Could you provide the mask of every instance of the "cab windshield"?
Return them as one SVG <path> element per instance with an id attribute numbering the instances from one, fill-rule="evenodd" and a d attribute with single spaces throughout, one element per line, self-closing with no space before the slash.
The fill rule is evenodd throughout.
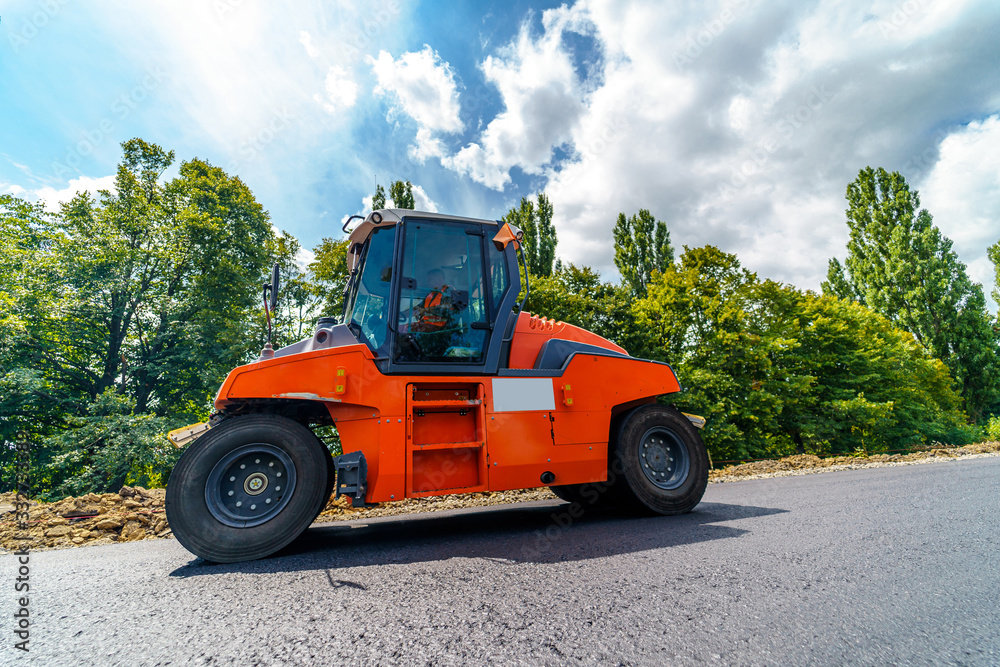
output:
<path id="1" fill-rule="evenodd" d="M 367 240 L 358 269 L 358 273 L 352 284 L 346 300 L 344 321 L 353 332 L 374 351 L 380 351 L 387 346 L 389 300 L 392 276 L 393 253 L 396 227 L 386 227 L 374 230 Z"/>

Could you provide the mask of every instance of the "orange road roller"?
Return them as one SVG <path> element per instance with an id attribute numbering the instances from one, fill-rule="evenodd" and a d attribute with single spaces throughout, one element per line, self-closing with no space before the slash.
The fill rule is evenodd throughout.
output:
<path id="1" fill-rule="evenodd" d="M 234 369 L 220 386 L 209 423 L 179 429 L 171 438 L 186 449 L 169 478 L 165 507 L 173 534 L 186 549 L 211 562 L 234 562 L 264 557 L 287 546 L 311 524 L 333 494 L 349 497 L 354 506 L 448 494 L 548 487 L 559 497 L 585 506 L 614 505 L 631 511 L 669 515 L 690 512 L 700 501 L 707 485 L 708 457 L 698 430 L 704 421 L 657 401 L 682 389 L 669 364 L 632 357 L 618 345 L 576 326 L 528 314 L 524 309 L 529 290 L 518 270 L 525 265 L 520 229 L 501 222 L 390 208 L 372 212 L 350 231 L 344 313 L 340 318 L 322 317 L 310 337 L 275 351 L 268 342 L 258 361 Z M 332 424 L 339 435 L 342 453 L 334 458 L 313 430 Z M 279 280 L 277 268 L 264 291 L 267 316 L 275 306 Z"/>

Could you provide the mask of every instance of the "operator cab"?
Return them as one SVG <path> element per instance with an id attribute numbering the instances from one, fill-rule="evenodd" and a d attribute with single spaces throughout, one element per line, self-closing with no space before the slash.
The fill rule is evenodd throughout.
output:
<path id="1" fill-rule="evenodd" d="M 499 248 L 492 241 L 502 225 L 496 222 L 414 211 L 393 209 L 373 212 L 350 234 L 348 265 L 351 274 L 345 300 L 344 322 L 357 339 L 374 351 L 381 372 L 415 374 L 496 373 L 503 345 L 516 321 L 515 305 L 521 287 L 513 243 Z"/>

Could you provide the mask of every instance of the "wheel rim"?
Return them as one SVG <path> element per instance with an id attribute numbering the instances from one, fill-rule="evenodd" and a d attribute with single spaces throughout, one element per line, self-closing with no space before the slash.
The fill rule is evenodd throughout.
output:
<path id="1" fill-rule="evenodd" d="M 688 451 L 683 442 L 672 430 L 662 427 L 655 427 L 648 430 L 641 439 L 639 448 L 640 466 L 643 473 L 652 484 L 661 489 L 668 490 L 676 489 L 684 483 L 690 470 L 690 459 Z"/>
<path id="2" fill-rule="evenodd" d="M 263 443 L 252 443 L 235 449 L 217 463 L 212 470 L 206 483 L 205 494 L 207 506 L 212 515 L 223 524 L 235 527 L 250 527 L 262 524 L 277 515 L 288 503 L 295 488 L 296 474 L 294 465 L 287 453 L 275 446 Z"/>

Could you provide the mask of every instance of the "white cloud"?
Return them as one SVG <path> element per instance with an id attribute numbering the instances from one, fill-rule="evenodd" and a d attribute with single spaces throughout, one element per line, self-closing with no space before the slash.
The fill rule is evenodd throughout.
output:
<path id="1" fill-rule="evenodd" d="M 18 197 L 26 193 L 25 188 L 19 185 L 15 184 L 0 182 L 0 192 L 6 193 Z"/>
<path id="2" fill-rule="evenodd" d="M 422 187 L 414 184 L 413 189 L 414 202 L 415 210 L 430 212 L 439 212 L 438 204 L 432 200 L 430 198 Z"/>
<path id="3" fill-rule="evenodd" d="M 442 155 L 444 149 L 436 133 L 458 133 L 464 128 L 459 113 L 459 96 L 454 74 L 450 65 L 442 61 L 434 50 L 427 46 L 421 51 L 404 53 L 396 60 L 387 51 L 380 51 L 378 58 L 367 57 L 377 80 L 375 93 L 390 98 L 393 104 L 392 111 L 410 116 L 417 124 L 416 143 L 411 148 L 411 156 L 421 163 L 429 157 Z"/>
<path id="4" fill-rule="evenodd" d="M 500 190 L 510 181 L 509 170 L 516 166 L 530 174 L 539 174 L 543 166 L 552 159 L 554 148 L 570 140 L 572 131 L 584 110 L 584 90 L 570 56 L 562 44 L 564 30 L 585 31 L 588 25 L 580 13 L 562 8 L 543 13 L 543 33 L 537 40 L 531 36 L 527 22 L 523 24 L 517 40 L 485 59 L 482 65 L 484 77 L 498 89 L 505 108 L 487 126 L 478 141 L 443 159 L 443 164 L 493 189 Z"/>
<path id="5" fill-rule="evenodd" d="M 310 58 L 315 59 L 319 56 L 319 51 L 313 44 L 311 35 L 308 31 L 302 30 L 299 34 L 299 41 L 303 46 L 307 54 Z"/>
<path id="6" fill-rule="evenodd" d="M 55 212 L 59 210 L 59 205 L 68 202 L 79 192 L 89 192 L 96 197 L 99 190 L 107 190 L 114 192 L 114 174 L 95 178 L 84 176 L 71 179 L 66 187 L 58 190 L 50 186 L 45 186 L 30 193 L 33 198 L 44 203 L 46 209 Z"/>
<path id="7" fill-rule="evenodd" d="M 952 239 L 957 253 L 969 263 L 970 277 L 984 285 L 986 294 L 990 293 L 994 279 L 993 266 L 985 256 L 984 249 L 1000 240 L 1000 116 L 994 115 L 981 122 L 973 122 L 945 138 L 940 145 L 940 157 L 919 189 L 922 206 L 932 214 L 935 223 L 945 235 Z"/>
<path id="8" fill-rule="evenodd" d="M 668 224 L 675 247 L 712 243 L 737 254 L 747 267 L 767 277 L 815 289 L 825 277 L 828 258 L 845 253 L 844 188 L 867 165 L 898 169 L 915 185 L 916 176 L 904 167 L 924 155 L 926 172 L 938 160 L 937 142 L 957 129 L 948 120 L 958 117 L 983 117 L 997 111 L 997 89 L 978 83 L 994 77 L 990 63 L 1000 48 L 977 27 L 1000 22 L 1000 7 L 945 7 L 929 3 L 768 3 L 740 0 L 693 4 L 636 2 L 624 6 L 582 0 L 543 18 L 544 34 L 533 36 L 526 30 L 484 63 L 484 73 L 496 83 L 507 107 L 474 142 L 443 162 L 496 190 L 508 183 L 512 166 L 544 177 L 531 188 L 544 190 L 553 198 L 560 257 L 614 274 L 612 229 L 617 213 L 646 208 Z M 962 188 L 951 182 L 951 203 L 978 201 L 964 216 L 980 231 L 948 231 L 976 277 L 986 275 L 984 239 L 1000 237 L 992 196 L 996 189 Z M 974 183 L 998 176 L 995 130 L 986 122 L 941 145 L 942 170 L 957 182 L 958 165 L 976 163 Z M 571 51 L 565 36 L 574 30 L 595 38 L 601 70 L 580 81 L 567 66 Z M 552 105 L 534 104 L 539 95 L 562 95 L 561 113 L 549 115 Z M 569 158 L 553 163 L 550 150 L 564 142 Z M 943 210 L 930 207 L 931 187 L 923 202 L 941 223 Z"/>
<path id="9" fill-rule="evenodd" d="M 431 199 L 422 186 L 413 184 L 414 210 L 429 212 L 439 212 L 439 205 L 435 201 Z M 362 204 L 361 208 L 358 212 L 359 215 L 366 215 L 372 211 L 373 196 L 369 195 L 362 198 Z M 395 203 L 391 198 L 387 197 L 386 208 L 395 208 Z M 345 215 L 341 220 L 341 225 L 346 221 L 348 216 Z"/>
<path id="10" fill-rule="evenodd" d="M 341 66 L 330 66 L 325 81 L 325 89 L 326 95 L 325 99 L 321 98 L 324 110 L 332 114 L 344 109 L 349 109 L 355 105 L 358 95 L 358 85 Z"/>
<path id="11" fill-rule="evenodd" d="M 307 271 L 309 264 L 315 261 L 316 257 L 315 253 L 311 250 L 301 246 L 294 258 L 295 263 L 301 271 Z"/>
<path id="12" fill-rule="evenodd" d="M 255 161 L 251 170 L 265 172 L 262 176 L 275 179 L 268 166 L 293 155 L 301 161 L 313 146 L 318 133 L 343 126 L 343 110 L 354 105 L 361 91 L 351 76 L 364 57 L 364 51 L 354 46 L 367 25 L 382 31 L 398 30 L 397 21 L 406 9 L 398 4 L 380 5 L 376 15 L 371 6 L 340 3 L 323 5 L 293 4 L 276 9 L 266 4 L 225 0 L 214 1 L 178 0 L 168 3 L 119 3 L 100 17 L 106 32 L 100 39 L 115 44 L 120 58 L 150 65 L 158 75 L 156 85 L 132 111 L 129 119 L 151 116 L 150 124 L 183 125 L 185 136 L 202 151 L 215 155 L 222 166 L 232 161 L 247 169 L 246 145 L 257 147 L 277 112 L 287 108 L 296 119 L 278 140 L 267 142 L 267 160 Z"/>

